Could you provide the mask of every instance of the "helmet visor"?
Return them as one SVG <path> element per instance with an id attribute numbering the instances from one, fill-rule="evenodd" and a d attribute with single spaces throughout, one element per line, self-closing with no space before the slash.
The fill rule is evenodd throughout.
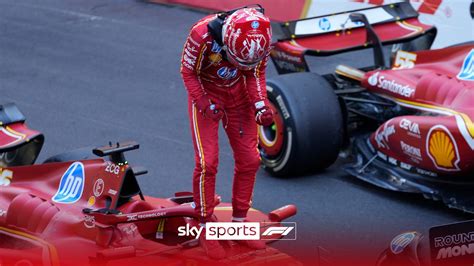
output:
<path id="1" fill-rule="evenodd" d="M 228 61 L 238 68 L 242 70 L 249 70 L 253 69 L 260 63 L 263 58 L 260 58 L 251 62 L 239 60 L 240 59 L 236 58 L 228 49 L 227 53 L 227 57 Z"/>

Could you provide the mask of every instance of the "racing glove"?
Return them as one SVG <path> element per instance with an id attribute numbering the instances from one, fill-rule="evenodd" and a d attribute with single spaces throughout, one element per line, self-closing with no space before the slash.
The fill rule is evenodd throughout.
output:
<path id="1" fill-rule="evenodd" d="M 255 102 L 256 114 L 255 119 L 257 123 L 258 124 L 264 126 L 270 126 L 273 122 L 273 112 L 265 102 L 266 101 L 260 101 L 256 103 Z"/>
<path id="2" fill-rule="evenodd" d="M 206 118 L 209 118 L 215 121 L 218 121 L 223 118 L 224 114 L 224 110 L 221 105 L 220 105 L 216 103 L 212 103 L 208 96 L 204 95 L 195 101 L 195 104 L 200 113 Z"/>

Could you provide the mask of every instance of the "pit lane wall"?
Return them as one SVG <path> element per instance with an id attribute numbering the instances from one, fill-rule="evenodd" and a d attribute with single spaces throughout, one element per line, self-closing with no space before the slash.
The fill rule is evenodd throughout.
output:
<path id="1" fill-rule="evenodd" d="M 400 0 L 235 0 L 231 1 L 219 0 L 148 0 L 151 2 L 171 4 L 177 4 L 202 9 L 216 11 L 227 10 L 255 3 L 259 3 L 266 9 L 266 13 L 272 20 L 281 21 L 293 20 L 301 18 L 317 16 L 339 12 L 398 2 L 403 2 Z M 410 0 L 409 2 L 417 9 L 420 14 L 420 22 L 430 25 L 435 25 L 438 29 L 438 36 L 433 44 L 433 48 L 440 48 L 455 44 L 474 40 L 474 22 L 472 13 L 474 8 L 473 0 Z"/>

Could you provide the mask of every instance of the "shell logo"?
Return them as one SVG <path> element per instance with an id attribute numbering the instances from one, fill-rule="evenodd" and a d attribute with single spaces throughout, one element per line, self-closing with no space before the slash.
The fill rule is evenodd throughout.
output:
<path id="1" fill-rule="evenodd" d="M 426 149 L 429 156 L 433 162 L 436 167 L 441 170 L 450 171 L 460 171 L 458 165 L 460 158 L 456 142 L 449 130 L 444 126 L 438 125 L 431 128 L 428 134 L 427 141 L 427 145 Z"/>

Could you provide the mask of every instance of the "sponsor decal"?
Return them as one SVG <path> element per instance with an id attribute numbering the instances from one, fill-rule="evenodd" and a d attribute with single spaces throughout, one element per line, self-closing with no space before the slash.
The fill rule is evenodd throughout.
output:
<path id="1" fill-rule="evenodd" d="M 291 240 L 296 240 L 296 223 L 292 222 L 274 223 L 243 222 L 242 222 L 209 222 L 211 223 L 206 223 L 205 238 L 211 240 L 256 240 L 263 239 L 268 240 L 272 239 Z M 190 226 L 188 223 L 187 225 L 178 227 L 178 236 L 199 238 L 204 231 L 203 227 Z"/>
<path id="2" fill-rule="evenodd" d="M 321 18 L 318 23 L 320 29 L 324 31 L 329 31 L 331 28 L 331 24 L 328 18 Z"/>
<path id="3" fill-rule="evenodd" d="M 237 69 L 231 69 L 227 67 L 221 67 L 217 72 L 218 76 L 223 79 L 227 79 L 228 80 L 236 77 L 237 75 Z"/>
<path id="4" fill-rule="evenodd" d="M 302 54 L 298 54 L 287 52 L 281 50 L 280 51 L 278 47 L 271 50 L 271 56 L 277 68 L 278 72 L 284 73 L 299 72 L 303 72 L 307 71 L 307 66 Z"/>
<path id="5" fill-rule="evenodd" d="M 426 145 L 426 149 L 429 156 L 432 161 L 437 169 L 448 171 L 459 171 L 460 169 L 458 166 L 460 159 L 459 153 L 456 141 L 449 130 L 444 126 L 440 125 L 436 125 L 430 129 L 428 135 Z"/>
<path id="6" fill-rule="evenodd" d="M 419 4 L 417 11 L 421 13 L 427 14 L 431 14 L 432 15 L 436 13 L 443 2 L 443 0 L 410 0 L 411 4 L 417 6 L 415 5 Z M 389 3 L 391 3 L 394 1 L 374 0 L 349 0 L 353 2 L 367 3 L 375 5 L 381 5 Z"/>
<path id="7" fill-rule="evenodd" d="M 474 49 L 471 49 L 471 50 L 464 60 L 460 73 L 457 76 L 458 79 L 463 80 L 470 81 L 474 81 Z"/>
<path id="8" fill-rule="evenodd" d="M 431 256 L 431 266 L 446 266 L 450 265 L 465 266 L 472 266 L 474 259 L 474 220 L 464 222 L 446 225 L 431 228 L 429 232 Z"/>
<path id="9" fill-rule="evenodd" d="M 422 169 L 418 168 L 416 168 L 416 172 L 420 174 L 433 177 L 437 177 L 438 176 L 437 173 L 436 173 Z"/>
<path id="10" fill-rule="evenodd" d="M 260 101 L 255 103 L 255 107 L 256 109 L 260 109 L 264 107 L 265 107 L 265 105 L 264 101 Z"/>
<path id="11" fill-rule="evenodd" d="M 130 221 L 136 221 L 140 219 L 140 220 L 144 219 L 161 217 L 166 216 L 166 212 L 158 211 L 160 212 L 156 212 L 144 214 L 140 214 L 126 215 L 128 223 Z"/>
<path id="12" fill-rule="evenodd" d="M 96 198 L 94 196 L 90 196 L 92 197 L 89 197 L 88 202 L 88 206 L 93 206 L 96 202 Z"/>
<path id="13" fill-rule="evenodd" d="M 0 186 L 9 186 L 12 180 L 13 176 L 13 172 L 11 170 L 0 168 Z"/>
<path id="14" fill-rule="evenodd" d="M 194 67 L 196 63 L 197 58 L 198 57 L 194 54 L 198 52 L 197 51 L 196 46 L 193 46 L 190 42 L 186 43 L 186 46 L 183 53 L 183 65 L 192 70 L 193 70 Z"/>
<path id="15" fill-rule="evenodd" d="M 113 195 L 113 196 L 117 194 L 117 191 L 112 189 L 109 189 L 108 192 L 108 194 Z"/>
<path id="16" fill-rule="evenodd" d="M 399 125 L 402 129 L 406 130 L 408 135 L 418 138 L 421 138 L 421 133 L 419 128 L 419 124 L 410 120 L 403 118 L 405 119 L 401 119 Z"/>
<path id="17" fill-rule="evenodd" d="M 94 228 L 95 226 L 95 217 L 90 215 L 85 215 L 84 218 L 84 226 L 87 228 Z"/>
<path id="18" fill-rule="evenodd" d="M 379 148 L 384 148 L 389 149 L 388 141 L 389 137 L 395 133 L 395 127 L 394 125 L 386 126 L 389 124 L 390 120 L 389 121 L 385 123 L 383 127 L 379 127 L 379 128 L 376 132 L 375 139 L 377 144 Z"/>
<path id="19" fill-rule="evenodd" d="M 102 194 L 104 190 L 104 183 L 103 179 L 99 179 L 101 178 L 97 179 L 95 183 L 94 182 L 93 193 L 95 197 L 100 197 Z"/>
<path id="20" fill-rule="evenodd" d="M 120 171 L 120 166 L 113 163 L 109 161 L 107 161 L 106 164 L 107 164 L 105 170 L 105 171 L 113 174 L 118 175 Z"/>
<path id="21" fill-rule="evenodd" d="M 7 212 L 8 211 L 2 210 L 0 208 L 0 217 L 2 217 L 6 216 Z"/>
<path id="22" fill-rule="evenodd" d="M 379 73 L 381 72 L 376 72 L 368 78 L 368 81 L 369 85 L 380 88 L 387 91 L 409 98 L 413 96 L 415 89 L 412 88 L 408 85 L 403 85 L 398 83 L 394 80 L 387 80 L 384 76 Z"/>
<path id="23" fill-rule="evenodd" d="M 404 51 L 401 50 L 397 52 L 396 57 L 394 63 L 394 68 L 392 69 L 410 69 L 414 67 L 416 62 L 417 56 L 417 54 Z"/>
<path id="24" fill-rule="evenodd" d="M 75 162 L 71 164 L 61 178 L 59 186 L 56 194 L 52 197 L 52 201 L 57 203 L 70 204 L 77 202 L 81 197 L 83 193 L 85 180 L 84 167 L 81 162 Z"/>
<path id="25" fill-rule="evenodd" d="M 127 222 L 134 221 L 138 220 L 138 215 L 127 215 Z"/>
<path id="26" fill-rule="evenodd" d="M 290 55 L 290 54 L 281 51 L 275 50 L 271 50 L 272 56 L 277 57 L 280 59 L 291 62 L 292 63 L 300 64 L 303 63 L 303 59 L 299 56 Z"/>
<path id="27" fill-rule="evenodd" d="M 183 58 L 185 62 L 187 62 L 189 65 L 194 66 L 196 62 L 196 58 L 190 55 L 186 49 L 185 52 L 185 53 Z"/>
<path id="28" fill-rule="evenodd" d="M 398 162 L 395 158 L 391 157 L 388 157 L 388 162 L 396 166 L 398 166 Z"/>
<path id="29" fill-rule="evenodd" d="M 380 73 L 381 72 L 377 72 L 375 73 L 368 78 L 368 84 L 372 86 L 377 86 L 378 82 L 378 77 Z"/>
<path id="30" fill-rule="evenodd" d="M 252 21 L 251 26 L 253 29 L 258 29 L 259 27 L 260 26 L 258 21 Z"/>
<path id="31" fill-rule="evenodd" d="M 360 27 L 364 24 L 359 22 L 355 23 L 349 19 L 350 12 L 346 12 L 344 13 L 335 15 L 327 16 L 323 18 L 308 18 L 304 20 L 297 21 L 295 27 L 295 35 L 317 34 L 331 31 L 334 32 L 343 31 L 343 35 L 346 29 L 351 29 Z M 357 13 L 361 13 L 367 16 L 369 21 L 372 25 L 378 23 L 393 19 L 395 17 L 389 13 L 382 8 L 378 8 L 376 9 L 362 10 L 358 10 Z M 334 11 L 335 10 L 328 11 L 322 11 L 325 13 Z"/>
<path id="32" fill-rule="evenodd" d="M 121 229 L 125 234 L 132 235 L 136 232 L 137 232 L 138 227 L 134 224 L 133 223 L 123 227 Z"/>
<path id="33" fill-rule="evenodd" d="M 413 166 L 409 164 L 402 162 L 400 162 L 400 166 L 401 168 L 409 171 L 411 170 Z"/>
<path id="34" fill-rule="evenodd" d="M 400 141 L 400 144 L 403 152 L 409 156 L 412 157 L 414 157 L 419 160 L 422 160 L 421 151 L 421 149 L 415 147 L 405 143 L 406 142 Z"/>
<path id="35" fill-rule="evenodd" d="M 288 119 L 290 116 L 289 112 L 281 96 L 282 95 L 280 95 L 276 97 L 277 102 L 282 112 L 284 119 Z"/>
<path id="36" fill-rule="evenodd" d="M 211 63 L 211 64 L 216 65 L 218 65 L 222 60 L 222 55 L 219 53 L 214 53 L 210 54 L 208 58 Z"/>
<path id="37" fill-rule="evenodd" d="M 163 239 L 164 235 L 164 230 L 166 219 L 163 219 L 159 220 L 158 226 L 156 231 L 155 234 L 155 239 Z"/>
<path id="38" fill-rule="evenodd" d="M 393 239 L 390 245 L 390 248 L 393 254 L 399 254 L 404 251 L 405 248 L 415 239 L 416 235 L 416 233 L 414 232 L 407 232 L 409 233 L 405 233 L 398 236 Z"/>
<path id="39" fill-rule="evenodd" d="M 190 54 L 198 52 L 199 51 L 195 48 L 201 46 L 197 43 L 193 45 L 192 45 L 189 43 L 187 43 L 186 46 L 186 51 L 190 53 Z M 191 56 L 194 58 L 196 58 L 196 56 Z"/>
<path id="40" fill-rule="evenodd" d="M 419 168 L 404 162 L 398 161 L 394 158 L 388 156 L 379 151 L 377 151 L 377 153 L 378 157 L 387 162 L 406 170 L 420 174 L 427 176 L 433 177 L 437 177 L 438 176 L 436 173 Z"/>
<path id="41" fill-rule="evenodd" d="M 191 53 L 197 50 L 193 47 L 193 49 L 189 49 L 187 48 L 184 50 L 185 54 L 189 59 L 193 60 L 194 63 L 197 58 L 197 56 Z"/>
<path id="42" fill-rule="evenodd" d="M 222 47 L 215 41 L 212 42 L 211 52 L 214 53 L 220 53 L 222 49 Z"/>
<path id="43" fill-rule="evenodd" d="M 138 219 L 142 219 L 153 218 L 166 216 L 166 212 L 153 212 L 155 213 L 143 214 L 138 215 Z"/>

